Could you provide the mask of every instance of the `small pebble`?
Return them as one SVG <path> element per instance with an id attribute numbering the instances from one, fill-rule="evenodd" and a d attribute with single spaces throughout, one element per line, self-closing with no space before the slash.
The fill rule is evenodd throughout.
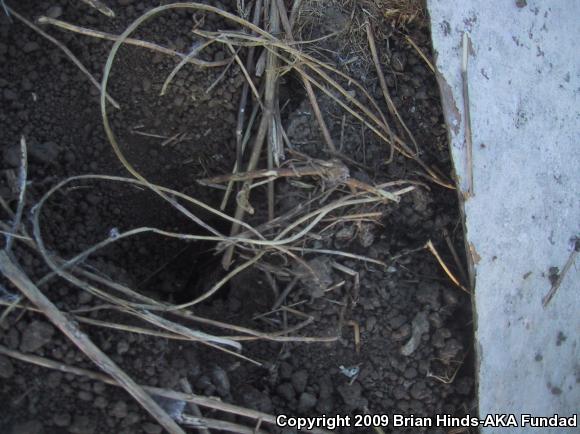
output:
<path id="1" fill-rule="evenodd" d="M 305 389 L 307 384 L 308 378 L 308 372 L 305 370 L 300 370 L 295 372 L 292 376 L 291 381 L 294 388 L 298 393 L 302 393 Z"/>
<path id="2" fill-rule="evenodd" d="M 116 350 L 118 355 L 122 355 L 128 352 L 130 347 L 127 341 L 126 341 L 123 340 L 118 342 Z"/>
<path id="3" fill-rule="evenodd" d="M 298 412 L 303 413 L 315 407 L 317 403 L 317 400 L 315 396 L 309 393 L 305 392 L 300 395 L 298 406 Z"/>
<path id="4" fill-rule="evenodd" d="M 53 417 L 53 421 L 56 426 L 61 427 L 66 427 L 70 425 L 72 420 L 72 416 L 68 413 L 58 413 Z"/>
<path id="5" fill-rule="evenodd" d="M 61 6 L 56 5 L 51 7 L 50 7 L 47 12 L 46 15 L 51 18 L 56 19 L 62 16 L 63 10 Z"/>
<path id="6" fill-rule="evenodd" d="M 119 401 L 114 404 L 113 408 L 110 412 L 111 415 L 116 418 L 121 419 L 125 418 L 127 416 L 128 412 L 127 405 L 125 401 Z"/>
<path id="7" fill-rule="evenodd" d="M 38 350 L 50 342 L 54 334 L 54 327 L 48 323 L 41 321 L 34 321 L 24 330 L 20 347 L 23 352 L 33 352 Z"/>
<path id="8" fill-rule="evenodd" d="M 5 89 L 3 93 L 4 99 L 9 100 L 7 101 L 12 101 L 17 99 L 17 94 L 13 91 L 9 89 Z"/>
<path id="9" fill-rule="evenodd" d="M 26 53 L 31 53 L 39 49 L 40 47 L 40 45 L 36 42 L 30 41 L 32 42 L 28 42 L 24 45 L 23 50 Z"/>
<path id="10" fill-rule="evenodd" d="M 162 427 L 158 425 L 151 423 L 146 423 L 142 425 L 142 427 L 143 431 L 147 434 L 160 434 L 162 431 Z"/>
<path id="11" fill-rule="evenodd" d="M 81 391 L 78 393 L 78 397 L 81 401 L 85 401 L 87 402 L 92 401 L 93 397 L 93 395 L 89 392 L 85 391 Z"/>

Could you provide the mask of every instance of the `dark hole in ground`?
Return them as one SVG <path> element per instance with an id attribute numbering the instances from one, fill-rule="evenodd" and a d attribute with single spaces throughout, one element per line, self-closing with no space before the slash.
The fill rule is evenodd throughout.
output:
<path id="1" fill-rule="evenodd" d="M 300 107 L 301 103 L 307 99 L 306 92 L 302 83 L 296 75 L 294 73 L 285 75 L 280 82 L 280 87 L 279 94 L 281 106 L 281 114 L 283 123 L 286 124 L 290 115 L 296 111 Z"/>
<path id="2" fill-rule="evenodd" d="M 157 295 L 160 300 L 180 304 L 191 302 L 204 294 L 226 274 L 220 264 L 221 256 L 215 254 L 216 242 L 208 241 L 190 242 L 179 249 L 145 279 L 141 286 L 144 291 Z M 210 225 L 222 233 L 227 233 L 229 227 L 218 221 L 209 221 Z M 223 300 L 228 298 L 230 284 L 226 283 L 215 296 Z M 183 276 L 177 288 L 171 287 L 164 290 L 163 285 L 176 277 L 174 276 Z M 212 303 L 210 298 L 206 303 Z"/>

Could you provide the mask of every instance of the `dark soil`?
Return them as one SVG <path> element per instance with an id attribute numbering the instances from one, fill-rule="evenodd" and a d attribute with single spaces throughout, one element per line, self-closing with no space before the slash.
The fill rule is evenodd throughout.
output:
<path id="1" fill-rule="evenodd" d="M 388 148 L 328 99 L 320 98 L 325 118 L 353 176 L 372 184 L 402 179 L 420 180 L 430 185 L 404 196 L 399 206 L 386 207 L 379 222 L 341 222 L 309 247 L 338 249 L 386 261 L 388 268 L 349 259 L 310 254 L 303 259 L 326 275 L 330 284 L 345 280 L 343 288 L 315 298 L 302 279 L 285 304 L 304 302 L 295 308 L 315 318 L 313 323 L 299 332 L 305 336 L 334 336 L 340 323 L 341 339 L 332 343 L 277 343 L 261 341 L 244 343 L 243 354 L 262 363 L 261 367 L 198 344 L 83 325 L 90 338 L 139 383 L 181 391 L 180 379 L 188 378 L 194 392 L 270 413 L 306 416 L 361 413 L 430 416 L 443 413 L 458 416 L 475 412 L 471 299 L 452 283 L 426 249 L 403 255 L 433 240 L 452 269 L 458 272 L 442 234 L 447 230 L 458 252 L 464 251 L 456 193 L 427 182 L 414 162 L 399 155 L 387 166 Z M 211 93 L 206 92 L 224 68 L 202 69 L 188 64 L 175 78 L 167 95 L 159 97 L 161 86 L 177 60 L 136 47 L 122 47 L 112 71 L 109 91 L 124 109 L 113 114 L 113 126 L 129 161 L 151 181 L 183 192 L 218 207 L 223 192 L 199 186 L 195 179 L 230 172 L 234 161 L 237 108 L 244 79 L 238 66 L 232 66 Z M 102 125 L 97 90 L 57 47 L 0 11 L 0 138 L 1 150 L 0 195 L 15 210 L 17 197 L 13 182 L 18 169 L 20 136 L 26 136 L 30 158 L 25 217 L 27 227 L 30 208 L 54 183 L 77 174 L 127 175 L 107 141 Z M 86 378 L 53 371 L 0 355 L 0 433 L 161 433 L 161 427 L 124 391 Z M 143 226 L 194 233 L 201 230 L 149 191 L 106 181 L 79 181 L 58 193 L 46 205 L 41 222 L 47 247 L 64 258 L 71 257 L 117 230 Z M 432 52 L 426 17 L 420 16 L 404 26 L 378 16 L 372 24 L 385 31 L 376 34 L 386 79 L 398 109 L 420 145 L 424 161 L 451 177 L 452 169 L 435 77 L 402 34 L 408 34 L 429 58 Z M 123 240 L 91 257 L 86 265 L 153 298 L 175 302 L 189 301 L 215 281 L 220 257 L 213 256 L 211 243 L 194 244 L 155 235 L 144 235 Z M 236 277 L 220 294 L 195 308 L 197 315 L 270 332 L 281 329 L 282 314 L 256 320 L 256 315 L 270 310 L 274 297 L 265 273 L 255 267 Z M 94 371 L 98 369 L 40 314 L 16 309 L 0 324 L 0 345 Z M 159 2 L 123 0 L 115 7 L 117 18 L 109 19 L 78 2 L 9 2 L 30 21 L 45 13 L 87 27 L 119 34 L 136 17 Z M 284 125 L 296 149 L 314 158 L 329 159 L 302 86 L 292 77 L 284 77 L 280 97 Z M 324 41 L 315 51 L 361 81 L 387 113 L 369 54 L 354 44 L 360 34 L 348 32 L 346 37 Z M 186 52 L 192 44 L 192 13 L 170 12 L 149 22 L 136 36 Z M 45 29 L 73 51 L 99 80 L 111 43 L 53 29 Z M 57 278 L 42 288 L 46 295 L 64 311 L 94 307 L 102 302 Z M 346 25 L 351 10 L 338 8 L 304 23 L 303 31 L 312 39 Z M 18 262 L 34 281 L 49 271 L 42 258 L 17 240 L 13 250 Z M 285 181 L 277 183 L 277 212 L 282 213 L 305 200 L 308 190 Z M 359 291 L 350 276 L 329 267 L 331 259 L 359 273 Z M 89 318 L 122 322 L 121 315 L 93 310 Z M 215 45 L 204 53 L 205 60 L 220 60 L 228 55 Z M 2 276 L 0 295 L 5 302 L 16 290 Z M 206 29 L 225 29 L 227 24 L 207 14 Z M 197 214 L 225 233 L 230 228 L 196 209 Z M 169 137 L 181 134 L 181 141 L 163 146 L 164 138 L 145 136 L 137 132 Z M 355 348 L 352 322 L 360 326 L 360 352 Z M 234 417 L 201 409 L 205 416 L 236 421 Z M 234 12 L 236 1 L 209 2 Z M 262 206 L 248 222 L 264 222 Z M 11 222 L 2 209 L 2 221 Z M 284 289 L 289 279 L 277 282 Z M 344 373 L 358 372 L 352 379 Z"/>

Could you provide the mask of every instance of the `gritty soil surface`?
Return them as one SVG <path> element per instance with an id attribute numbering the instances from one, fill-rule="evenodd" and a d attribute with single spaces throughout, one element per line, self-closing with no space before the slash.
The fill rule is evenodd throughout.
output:
<path id="1" fill-rule="evenodd" d="M 431 239 L 454 272 L 459 273 L 443 234 L 448 233 L 457 251 L 462 252 L 463 238 L 456 193 L 426 180 L 415 162 L 398 154 L 388 165 L 389 148 L 326 97 L 319 100 L 334 139 L 353 177 L 372 185 L 409 178 L 427 184 L 402 197 L 400 204 L 362 210 L 381 213 L 379 218 L 326 221 L 307 245 L 312 248 L 341 250 L 386 262 L 388 266 L 320 254 L 305 254 L 304 261 L 316 271 L 325 288 L 345 282 L 330 292 L 314 291 L 301 266 L 287 265 L 299 278 L 284 304 L 314 318 L 298 335 L 321 337 L 340 336 L 336 342 L 243 342 L 243 353 L 261 366 L 196 343 L 121 331 L 83 323 L 82 327 L 95 343 L 140 384 L 181 390 L 181 379 L 187 379 L 196 393 L 273 414 L 308 416 L 343 414 L 463 415 L 475 412 L 471 299 L 447 278 L 432 255 L 420 247 Z M 129 161 L 152 182 L 176 189 L 218 207 L 224 191 L 200 186 L 195 179 L 231 172 L 235 154 L 237 109 L 244 78 L 238 66 L 209 68 L 188 65 L 175 77 L 166 95 L 159 97 L 161 86 L 177 59 L 135 47 L 122 47 L 112 70 L 109 92 L 123 107 L 119 112 L 111 108 L 112 126 Z M 9 20 L 0 10 L 0 141 L 1 147 L 0 196 L 15 210 L 21 135 L 28 143 L 29 169 L 24 222 L 30 232 L 30 209 L 50 187 L 70 176 L 88 174 L 127 175 L 105 137 L 96 89 L 62 51 L 15 19 Z M 28 364 L 0 354 L 0 433 L 161 433 L 161 427 L 124 391 L 97 381 Z M 80 180 L 67 185 L 49 200 L 41 215 L 41 230 L 47 249 L 67 259 L 116 232 L 144 226 L 199 234 L 200 228 L 150 191 L 107 180 Z M 403 35 L 408 35 L 432 59 L 429 31 L 424 12 L 408 22 L 393 21 L 387 13 L 372 17 L 384 72 L 393 100 L 419 144 L 422 159 L 449 177 L 452 171 L 435 76 Z M 220 278 L 219 256 L 212 255 L 213 243 L 187 243 L 151 233 L 121 240 L 88 258 L 86 267 L 153 298 L 173 302 L 189 302 Z M 359 80 L 388 113 L 361 28 L 349 27 L 352 17 L 361 13 L 354 2 L 331 2 L 325 11 L 305 9 L 300 18 L 303 39 L 314 39 L 336 31 L 343 35 L 323 40 L 307 49 Z M 272 333 L 300 321 L 290 311 L 258 316 L 271 310 L 275 297 L 265 271 L 255 266 L 236 276 L 223 291 L 193 309 L 197 315 Z M 92 370 L 99 370 L 40 314 L 15 308 L 0 324 L 0 346 Z M 129 0 L 111 2 L 118 16 L 112 20 L 78 2 L 54 1 L 7 2 L 30 21 L 43 14 L 87 27 L 120 34 L 133 19 L 160 2 Z M 330 160 L 304 90 L 294 76 L 283 76 L 280 97 L 282 122 L 294 149 L 316 159 Z M 209 14 L 204 17 L 187 12 L 168 12 L 146 24 L 135 36 L 187 53 L 194 42 L 191 29 L 203 17 L 205 29 L 237 28 Z M 86 318 L 148 327 L 142 323 L 106 309 L 94 310 L 103 302 L 62 280 L 53 279 L 40 288 L 63 312 L 80 311 Z M 42 28 L 65 44 L 99 80 L 112 43 L 50 28 Z M 306 179 L 276 182 L 277 216 L 314 197 L 316 183 Z M 16 239 L 12 252 L 23 269 L 35 282 L 50 271 L 41 256 Z M 200 56 L 206 61 L 221 61 L 230 54 L 215 43 Z M 264 221 L 264 191 L 256 191 L 256 214 L 246 220 L 253 225 Z M 17 290 L 2 276 L 0 295 L 5 303 Z M 197 209 L 198 215 L 225 233 L 230 227 Z M 243 419 L 202 409 L 204 416 L 246 423 Z M 235 0 L 210 3 L 235 13 Z M 168 410 L 180 413 L 182 402 L 163 403 Z M 281 291 L 293 279 L 276 277 Z M 349 429 L 343 432 L 376 432 L 371 428 Z M 224 330 L 207 327 L 201 330 L 222 335 Z M 360 344 L 354 341 L 354 328 L 360 328 Z M 2 221 L 11 222 L 11 216 L 2 209 Z M 339 268 L 357 271 L 356 278 Z"/>

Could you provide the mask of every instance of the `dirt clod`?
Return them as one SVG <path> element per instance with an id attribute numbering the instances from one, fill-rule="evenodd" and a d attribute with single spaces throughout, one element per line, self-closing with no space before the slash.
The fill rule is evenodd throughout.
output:
<path id="1" fill-rule="evenodd" d="M 337 390 L 343 400 L 345 405 L 352 411 L 361 410 L 368 406 L 368 401 L 362 394 L 363 392 L 361 384 L 359 382 L 355 382 L 352 384 L 343 384 L 337 387 Z"/>
<path id="2" fill-rule="evenodd" d="M 423 335 L 429 331 L 429 323 L 426 312 L 419 312 L 415 317 L 412 322 L 412 333 L 411 337 L 407 343 L 401 348 L 401 353 L 405 356 L 409 356 L 415 352 L 421 343 L 421 339 Z"/>
<path id="3" fill-rule="evenodd" d="M 269 396 L 265 393 L 250 385 L 246 385 L 239 391 L 240 401 L 252 409 L 264 412 L 272 412 L 272 402 Z"/>
<path id="4" fill-rule="evenodd" d="M 26 352 L 33 352 L 38 350 L 50 343 L 55 331 L 54 327 L 48 323 L 43 321 L 32 321 L 25 329 L 22 335 L 22 340 L 20 346 L 21 351 Z"/>

